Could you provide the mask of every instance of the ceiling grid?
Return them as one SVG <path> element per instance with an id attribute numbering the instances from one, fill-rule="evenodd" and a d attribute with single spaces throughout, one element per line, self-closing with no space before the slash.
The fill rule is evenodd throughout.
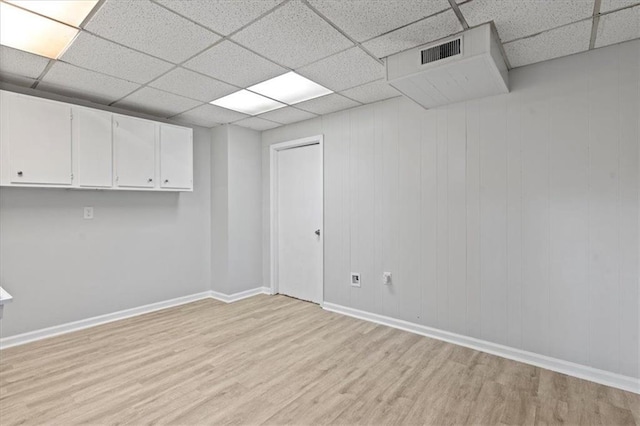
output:
<path id="1" fill-rule="evenodd" d="M 127 3 L 116 0 L 100 0 L 80 25 L 78 34 L 58 59 L 49 59 L 0 45 L 0 81 L 66 95 L 207 127 L 228 123 L 262 130 L 400 95 L 385 82 L 384 57 L 450 36 L 471 27 L 492 21 L 503 44 L 505 58 L 517 67 L 633 39 L 640 38 L 640 0 L 556 0 L 552 3 L 514 0 L 361 0 L 357 2 L 326 0 L 263 0 L 258 4 L 249 0 L 236 0 L 232 3 L 221 0 L 139 0 Z M 208 103 L 291 70 L 332 90 L 331 94 L 254 116 L 240 114 Z"/>

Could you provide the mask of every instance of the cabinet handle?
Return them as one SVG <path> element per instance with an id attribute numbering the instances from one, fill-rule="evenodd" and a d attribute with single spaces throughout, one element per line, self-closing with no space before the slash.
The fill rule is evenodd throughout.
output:
<path id="1" fill-rule="evenodd" d="M 169 183 L 169 181 L 170 180 L 166 179 L 165 178 L 164 183 Z"/>
<path id="2" fill-rule="evenodd" d="M 153 182 L 153 180 L 154 179 L 150 178 L 148 180 L 149 183 Z"/>
<path id="3" fill-rule="evenodd" d="M 20 178 L 21 177 L 23 176 L 23 172 L 22 171 L 18 171 L 17 174 Z"/>

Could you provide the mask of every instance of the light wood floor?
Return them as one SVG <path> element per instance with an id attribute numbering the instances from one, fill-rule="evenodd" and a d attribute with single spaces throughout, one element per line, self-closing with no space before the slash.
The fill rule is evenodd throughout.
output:
<path id="1" fill-rule="evenodd" d="M 231 304 L 205 300 L 13 348 L 0 352 L 0 425 L 19 424 L 197 424 L 438 424 L 640 424 L 640 396 L 394 329 L 323 311 L 318 306 L 281 296 L 258 296 Z"/>

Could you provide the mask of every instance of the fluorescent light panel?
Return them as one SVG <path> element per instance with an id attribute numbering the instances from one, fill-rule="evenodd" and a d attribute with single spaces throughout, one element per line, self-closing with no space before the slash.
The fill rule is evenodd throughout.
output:
<path id="1" fill-rule="evenodd" d="M 326 95 L 332 93 L 332 91 L 292 71 L 247 88 L 249 90 L 290 105 Z"/>
<path id="2" fill-rule="evenodd" d="M 284 104 L 244 89 L 210 102 L 211 104 L 229 109 L 250 115 L 256 115 L 287 106 Z"/>
<path id="3" fill-rule="evenodd" d="M 98 2 L 98 0 L 5 0 L 6 2 L 20 7 L 61 22 L 71 26 L 77 27 L 81 24 Z"/>
<path id="4" fill-rule="evenodd" d="M 75 37 L 79 30 L 69 26 L 5 3 L 0 3 L 0 44 L 17 49 L 54 59 L 58 57 Z"/>

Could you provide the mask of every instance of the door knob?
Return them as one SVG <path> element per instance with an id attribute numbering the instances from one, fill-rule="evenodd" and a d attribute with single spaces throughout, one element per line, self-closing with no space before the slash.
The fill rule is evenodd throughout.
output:
<path id="1" fill-rule="evenodd" d="M 319 236 L 320 236 L 321 231 L 319 230 L 321 229 L 317 229 L 315 232 L 316 235 Z"/>

